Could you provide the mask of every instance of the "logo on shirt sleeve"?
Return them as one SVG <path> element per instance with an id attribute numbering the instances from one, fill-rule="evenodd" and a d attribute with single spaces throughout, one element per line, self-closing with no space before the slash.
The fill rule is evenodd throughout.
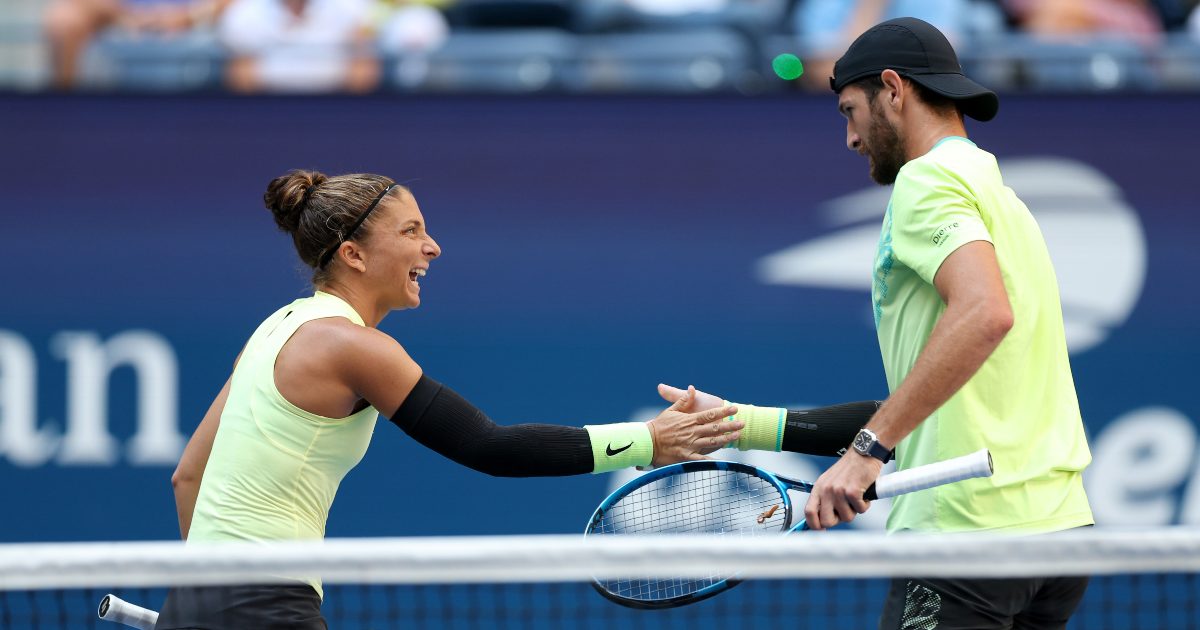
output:
<path id="1" fill-rule="evenodd" d="M 945 241 L 951 233 L 960 227 L 960 222 L 954 221 L 943 225 L 936 230 L 933 235 L 931 240 L 934 245 L 938 245 Z"/>

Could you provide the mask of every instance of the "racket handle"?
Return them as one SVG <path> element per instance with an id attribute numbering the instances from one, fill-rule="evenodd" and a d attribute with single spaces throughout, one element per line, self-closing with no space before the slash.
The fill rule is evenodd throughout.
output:
<path id="1" fill-rule="evenodd" d="M 112 594 L 108 594 L 102 599 L 98 611 L 98 618 L 143 630 L 153 630 L 157 622 L 159 616 L 157 612 L 126 602 Z"/>
<path id="2" fill-rule="evenodd" d="M 871 501 L 880 498 L 886 498 L 972 478 L 991 476 L 994 470 L 990 452 L 985 448 L 971 454 L 882 476 L 865 491 L 864 499 Z"/>

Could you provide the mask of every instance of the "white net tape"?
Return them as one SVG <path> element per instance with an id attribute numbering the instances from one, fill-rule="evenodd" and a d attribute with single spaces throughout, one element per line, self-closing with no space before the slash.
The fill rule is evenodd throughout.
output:
<path id="1" fill-rule="evenodd" d="M 178 542 L 127 542 L 0 545 L 0 590 L 230 583 L 272 581 L 271 575 L 319 575 L 325 583 L 390 584 L 589 581 L 592 577 L 643 575 L 694 577 L 718 571 L 739 573 L 745 578 L 804 578 L 893 576 L 990 577 L 1148 573 L 1200 573 L 1200 529 L 1182 527 L 1144 530 L 1081 529 L 1044 536 L 946 535 L 890 535 L 852 531 L 796 534 L 776 538 L 736 539 L 702 536 L 601 536 L 586 538 L 576 535 L 359 539 L 334 539 L 321 542 L 185 545 Z"/>

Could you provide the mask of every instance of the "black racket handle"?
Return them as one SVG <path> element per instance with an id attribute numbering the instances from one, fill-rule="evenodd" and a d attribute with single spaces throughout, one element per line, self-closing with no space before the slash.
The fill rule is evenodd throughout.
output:
<path id="1" fill-rule="evenodd" d="M 868 501 L 872 501 L 877 500 L 876 488 L 876 484 L 872 483 L 866 490 L 863 495 L 864 500 Z"/>

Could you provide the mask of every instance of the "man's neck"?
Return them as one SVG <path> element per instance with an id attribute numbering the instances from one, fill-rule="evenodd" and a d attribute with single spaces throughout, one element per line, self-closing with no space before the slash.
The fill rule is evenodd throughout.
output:
<path id="1" fill-rule="evenodd" d="M 906 156 L 908 160 L 919 158 L 929 152 L 938 142 L 948 137 L 967 137 L 966 131 L 962 121 L 957 117 L 930 117 L 913 126 L 917 133 L 909 135 L 906 139 L 905 146 Z"/>

